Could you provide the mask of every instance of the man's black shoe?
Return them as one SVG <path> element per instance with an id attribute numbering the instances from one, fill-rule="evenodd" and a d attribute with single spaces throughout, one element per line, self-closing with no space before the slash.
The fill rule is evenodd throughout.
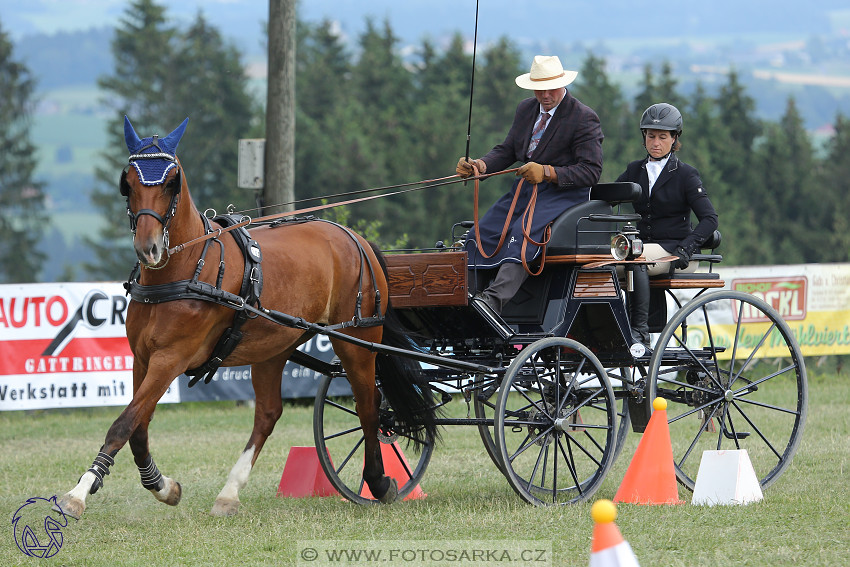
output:
<path id="1" fill-rule="evenodd" d="M 500 307 L 497 307 L 496 303 L 493 299 L 488 297 L 480 293 L 473 296 L 472 301 L 473 302 L 483 306 L 495 313 L 495 314 L 500 315 L 501 311 Z"/>

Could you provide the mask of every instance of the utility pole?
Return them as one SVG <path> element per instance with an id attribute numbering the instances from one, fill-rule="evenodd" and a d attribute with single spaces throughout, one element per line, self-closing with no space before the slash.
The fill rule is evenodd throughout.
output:
<path id="1" fill-rule="evenodd" d="M 294 201 L 294 181 L 295 85 L 295 65 L 296 33 L 295 0 L 269 0 L 268 41 L 268 66 L 266 120 L 266 133 L 263 200 L 264 206 L 263 214 L 273 214 L 294 210 L 294 205 L 276 206 Z"/>

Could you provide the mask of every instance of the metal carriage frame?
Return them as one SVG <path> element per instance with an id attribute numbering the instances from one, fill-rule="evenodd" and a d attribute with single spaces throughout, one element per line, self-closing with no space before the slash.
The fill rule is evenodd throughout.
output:
<path id="1" fill-rule="evenodd" d="M 387 256 L 391 298 L 396 312 L 414 337 L 408 350 L 368 342 L 361 347 L 422 362 L 423 387 L 431 388 L 440 407 L 458 396 L 475 411 L 466 418 L 438 417 L 440 426 L 469 425 L 476 427 L 490 458 L 522 499 L 534 505 L 557 505 L 586 501 L 597 491 L 623 447 L 629 428 L 642 433 L 648 422 L 656 396 L 666 399 L 676 477 L 687 488 L 693 490 L 703 450 L 746 449 L 763 489 L 773 483 L 788 466 L 800 442 L 806 418 L 808 393 L 804 360 L 793 333 L 774 308 L 758 298 L 742 292 L 710 289 L 726 286 L 711 267 L 723 258 L 713 253 L 694 257 L 709 265 L 709 271 L 692 274 L 671 273 L 654 279 L 651 324 L 657 339 L 651 352 L 631 343 L 626 294 L 632 260 L 616 261 L 611 257 L 611 238 L 637 217 L 620 208 L 636 198 L 637 185 L 617 183 L 594 186 L 590 202 L 572 208 L 554 223 L 542 275 L 529 279 L 501 316 L 469 298 L 465 255 L 457 245 Z M 334 381 L 346 380 L 341 365 L 319 361 L 299 352 L 291 360 L 322 373 L 314 408 L 314 435 L 320 462 L 331 483 L 345 498 L 360 503 L 375 502 L 362 480 L 362 435 L 353 405 L 332 394 Z M 399 495 L 405 497 L 419 485 L 434 450 L 432 439 L 410 464 L 403 455 L 404 424 L 396 423 L 391 406 L 381 409 L 381 438 L 386 469 L 402 471 Z M 361 343 L 349 336 L 307 324 L 310 330 Z"/>

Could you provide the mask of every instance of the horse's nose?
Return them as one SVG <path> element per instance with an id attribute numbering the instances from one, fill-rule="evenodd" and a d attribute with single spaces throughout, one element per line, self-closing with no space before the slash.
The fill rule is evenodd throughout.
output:
<path id="1" fill-rule="evenodd" d="M 142 243 L 137 242 L 134 247 L 139 260 L 143 265 L 150 266 L 156 265 L 160 262 L 162 254 L 162 250 L 157 239 L 148 239 Z"/>

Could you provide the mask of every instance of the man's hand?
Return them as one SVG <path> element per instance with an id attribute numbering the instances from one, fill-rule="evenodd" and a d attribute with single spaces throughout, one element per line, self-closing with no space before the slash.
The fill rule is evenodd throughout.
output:
<path id="1" fill-rule="evenodd" d="M 516 175 L 521 177 L 527 182 L 533 184 L 538 184 L 545 181 L 558 183 L 557 175 L 553 166 L 547 165 L 542 165 L 535 162 L 529 162 L 518 169 Z"/>
<path id="2" fill-rule="evenodd" d="M 472 176 L 474 174 L 473 163 L 478 169 L 478 174 L 483 174 L 486 170 L 486 164 L 481 159 L 471 160 L 463 156 L 459 158 L 456 168 L 456 172 L 460 177 L 465 178 Z"/>

